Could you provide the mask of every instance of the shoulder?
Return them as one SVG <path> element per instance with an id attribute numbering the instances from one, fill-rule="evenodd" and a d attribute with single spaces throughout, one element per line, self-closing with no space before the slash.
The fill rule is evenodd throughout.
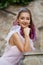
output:
<path id="1" fill-rule="evenodd" d="M 12 27 L 10 31 L 16 31 L 20 29 L 21 27 L 18 25 L 16 25 Z"/>
<path id="2" fill-rule="evenodd" d="M 5 39 L 7 41 L 9 41 L 10 37 L 15 33 L 20 31 L 20 26 L 16 25 L 12 27 L 9 32 Z"/>

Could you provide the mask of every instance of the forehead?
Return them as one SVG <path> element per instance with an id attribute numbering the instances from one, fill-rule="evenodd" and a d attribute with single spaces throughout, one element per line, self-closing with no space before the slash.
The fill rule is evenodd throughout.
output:
<path id="1" fill-rule="evenodd" d="M 25 16 L 26 17 L 30 17 L 30 16 L 29 12 L 21 12 L 20 15 L 20 17 Z"/>

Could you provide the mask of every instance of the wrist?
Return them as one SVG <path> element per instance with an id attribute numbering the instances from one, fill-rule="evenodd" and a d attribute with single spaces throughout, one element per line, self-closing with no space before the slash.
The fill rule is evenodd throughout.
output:
<path id="1" fill-rule="evenodd" d="M 25 34 L 25 37 L 29 38 L 29 34 Z"/>

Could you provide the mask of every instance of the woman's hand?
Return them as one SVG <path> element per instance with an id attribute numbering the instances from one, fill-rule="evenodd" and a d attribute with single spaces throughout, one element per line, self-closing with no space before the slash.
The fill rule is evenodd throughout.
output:
<path id="1" fill-rule="evenodd" d="M 24 35 L 29 35 L 30 31 L 30 28 L 26 27 L 27 28 L 24 28 L 23 32 L 24 30 Z"/>
<path id="2" fill-rule="evenodd" d="M 25 49 L 24 47 L 25 51 L 29 52 L 27 51 L 31 51 L 30 40 L 30 35 L 29 37 L 30 29 L 31 28 L 26 27 L 25 29 L 24 27 L 24 31 L 25 43 Z"/>

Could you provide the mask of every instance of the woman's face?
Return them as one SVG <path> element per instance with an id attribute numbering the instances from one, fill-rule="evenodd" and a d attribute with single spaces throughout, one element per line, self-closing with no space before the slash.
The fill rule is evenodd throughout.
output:
<path id="1" fill-rule="evenodd" d="M 18 19 L 19 25 L 23 28 L 28 27 L 30 24 L 30 14 L 27 12 L 22 12 L 19 17 Z"/>

